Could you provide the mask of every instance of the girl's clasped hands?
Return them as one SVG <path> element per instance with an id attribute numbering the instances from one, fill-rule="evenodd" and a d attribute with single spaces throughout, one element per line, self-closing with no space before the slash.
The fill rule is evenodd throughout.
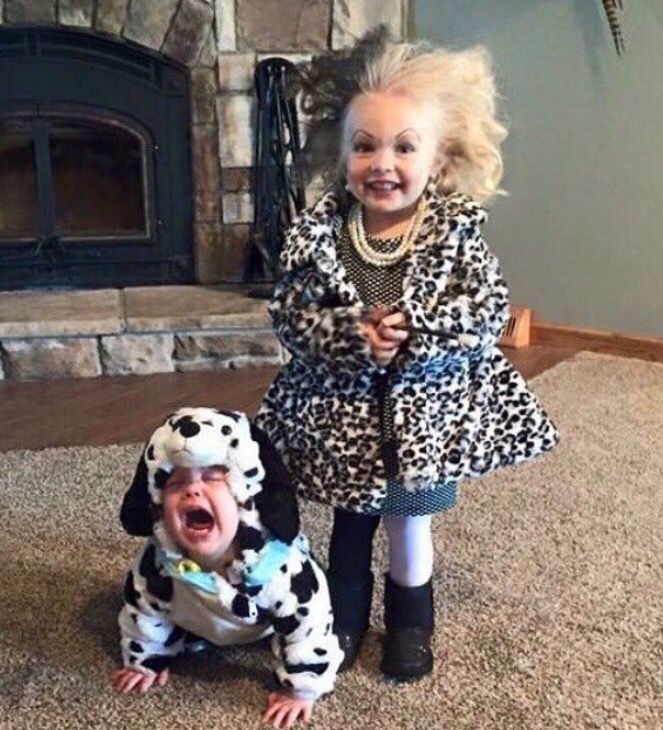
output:
<path id="1" fill-rule="evenodd" d="M 406 341 L 410 335 L 407 319 L 403 313 L 394 311 L 383 305 L 379 305 L 370 309 L 360 323 L 360 331 L 368 343 L 373 357 L 379 366 L 384 367 L 389 365 L 397 353 L 402 343 Z"/>

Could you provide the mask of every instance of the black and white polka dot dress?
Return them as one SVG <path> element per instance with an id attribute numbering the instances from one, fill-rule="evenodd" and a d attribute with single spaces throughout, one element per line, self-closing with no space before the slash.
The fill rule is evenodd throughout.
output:
<path id="1" fill-rule="evenodd" d="M 406 257 L 389 266 L 383 267 L 376 266 L 363 260 L 352 245 L 346 227 L 344 227 L 339 238 L 338 247 L 340 258 L 363 303 L 370 306 L 381 304 L 389 305 L 399 300 L 403 291 L 403 282 L 408 261 Z M 387 495 L 379 514 L 386 515 L 408 516 L 425 515 L 448 509 L 455 505 L 457 498 L 457 486 L 455 482 L 439 484 L 426 491 L 407 492 L 397 478 L 397 468 L 394 448 L 390 459 L 388 449 L 382 451 L 385 455 L 384 464 L 388 479 Z M 387 446 L 394 441 L 393 412 L 388 394 L 384 401 L 382 416 L 383 445 Z M 367 242 L 376 252 L 385 253 L 395 250 L 401 242 L 401 238 L 379 239 L 367 235 Z"/>

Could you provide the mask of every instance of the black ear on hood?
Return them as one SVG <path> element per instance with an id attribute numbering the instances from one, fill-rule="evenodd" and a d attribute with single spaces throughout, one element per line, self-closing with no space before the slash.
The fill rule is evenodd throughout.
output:
<path id="1" fill-rule="evenodd" d="M 259 456 L 265 472 L 265 476 L 262 483 L 262 490 L 256 495 L 255 502 L 262 523 L 275 537 L 284 542 L 291 543 L 299 533 L 300 525 L 297 498 L 286 468 L 267 434 L 251 422 L 250 428 L 251 438 L 259 444 Z"/>
<path id="2" fill-rule="evenodd" d="M 136 536 L 151 536 L 154 522 L 151 499 L 147 487 L 147 466 L 145 462 L 145 451 L 142 452 L 132 483 L 124 496 L 120 513 L 120 519 L 123 527 L 130 534 Z"/>

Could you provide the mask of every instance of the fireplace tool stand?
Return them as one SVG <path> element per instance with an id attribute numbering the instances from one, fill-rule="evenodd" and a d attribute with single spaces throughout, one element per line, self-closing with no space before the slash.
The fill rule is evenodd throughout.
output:
<path id="1" fill-rule="evenodd" d="M 283 58 L 273 57 L 264 60 L 257 65 L 254 76 L 257 107 L 255 146 L 255 165 L 253 169 L 254 215 L 251 233 L 251 246 L 244 281 L 258 285 L 248 292 L 253 298 L 270 298 L 280 270 L 279 259 L 286 232 L 296 216 L 305 206 L 301 147 L 296 105 L 288 90 L 290 75 L 297 73 L 295 65 Z"/>

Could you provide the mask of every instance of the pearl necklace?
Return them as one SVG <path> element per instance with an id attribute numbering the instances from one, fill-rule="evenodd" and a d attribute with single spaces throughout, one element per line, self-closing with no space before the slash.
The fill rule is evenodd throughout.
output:
<path id="1" fill-rule="evenodd" d="M 363 222 L 362 206 L 357 203 L 351 209 L 348 222 L 348 231 L 350 240 L 357 253 L 365 262 L 377 267 L 385 267 L 393 265 L 407 255 L 417 239 L 422 225 L 426 210 L 425 202 L 422 196 L 412 217 L 407 231 L 403 236 L 400 244 L 392 251 L 385 252 L 377 251 L 368 243 Z"/>

